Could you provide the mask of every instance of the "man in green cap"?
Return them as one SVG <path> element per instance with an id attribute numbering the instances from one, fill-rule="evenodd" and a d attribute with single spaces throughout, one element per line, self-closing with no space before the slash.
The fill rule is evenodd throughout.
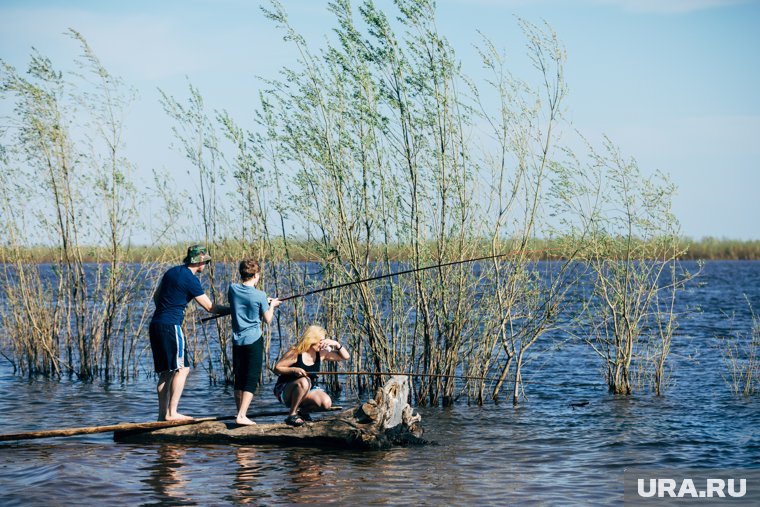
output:
<path id="1" fill-rule="evenodd" d="M 157 389 L 159 408 L 158 421 L 186 420 L 193 418 L 178 412 L 178 405 L 189 370 L 189 362 L 186 349 L 186 342 L 181 326 L 183 322 L 186 306 L 193 299 L 209 313 L 225 315 L 231 313 L 228 306 L 213 304 L 201 286 L 196 274 L 202 272 L 211 258 L 204 246 L 194 245 L 189 247 L 183 263 L 170 269 L 164 274 L 154 295 L 155 311 L 149 326 L 150 342 L 154 360 L 155 372 L 159 374 Z"/>

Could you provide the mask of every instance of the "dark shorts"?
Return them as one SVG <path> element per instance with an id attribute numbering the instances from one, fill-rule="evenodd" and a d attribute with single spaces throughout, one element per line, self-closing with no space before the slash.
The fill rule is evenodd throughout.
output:
<path id="1" fill-rule="evenodd" d="M 155 323 L 150 323 L 149 328 L 149 333 L 150 341 L 154 362 L 154 369 L 156 373 L 160 373 L 170 371 L 174 371 L 184 367 L 189 367 L 188 355 L 186 349 L 185 338 L 180 325 L 176 325 Z"/>
<path id="2" fill-rule="evenodd" d="M 254 344 L 237 346 L 233 344 L 233 360 L 234 386 L 235 390 L 251 392 L 252 394 L 257 388 L 261 377 L 263 357 L 263 339 L 259 338 Z"/>

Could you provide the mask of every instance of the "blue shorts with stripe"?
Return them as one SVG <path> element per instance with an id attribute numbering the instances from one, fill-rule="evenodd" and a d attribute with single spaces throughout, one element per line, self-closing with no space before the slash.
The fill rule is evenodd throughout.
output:
<path id="1" fill-rule="evenodd" d="M 149 326 L 149 333 L 150 341 L 154 362 L 154 369 L 156 373 L 160 373 L 168 371 L 174 371 L 184 367 L 189 367 L 189 363 L 186 347 L 185 338 L 180 325 L 164 324 L 151 322 Z"/>

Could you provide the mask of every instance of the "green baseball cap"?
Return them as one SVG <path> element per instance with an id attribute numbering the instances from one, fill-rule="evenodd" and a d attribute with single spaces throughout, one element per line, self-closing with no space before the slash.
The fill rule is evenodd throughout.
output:
<path id="1" fill-rule="evenodd" d="M 198 245 L 193 245 L 188 248 L 186 257 L 184 258 L 183 263 L 188 265 L 193 264 L 202 264 L 207 263 L 211 261 L 211 256 L 207 252 L 206 246 Z"/>

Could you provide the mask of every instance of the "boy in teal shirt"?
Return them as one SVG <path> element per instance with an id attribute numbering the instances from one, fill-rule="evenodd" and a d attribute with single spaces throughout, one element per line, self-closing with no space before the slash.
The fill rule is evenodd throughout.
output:
<path id="1" fill-rule="evenodd" d="M 262 322 L 268 323 L 272 321 L 274 310 L 281 303 L 279 299 L 267 297 L 265 293 L 255 287 L 259 283 L 261 268 L 254 259 L 247 259 L 240 262 L 239 271 L 242 282 L 231 284 L 228 290 L 228 299 L 232 316 L 233 344 L 233 362 L 235 397 L 237 409 L 236 423 L 242 425 L 256 424 L 247 417 L 247 411 L 253 398 L 253 394 L 258 386 L 262 368 L 263 356 Z"/>

